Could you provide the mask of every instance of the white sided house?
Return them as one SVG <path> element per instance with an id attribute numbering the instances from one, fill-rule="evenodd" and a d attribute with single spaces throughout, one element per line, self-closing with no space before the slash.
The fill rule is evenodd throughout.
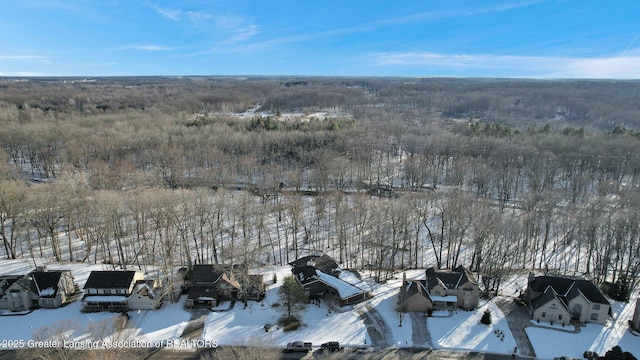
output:
<path id="1" fill-rule="evenodd" d="M 125 312 L 129 310 L 148 309 L 155 309 L 159 307 L 161 303 L 160 290 L 155 286 L 160 284 L 152 280 L 145 280 L 142 272 L 136 271 L 92 271 L 87 280 L 84 287 L 85 294 L 82 300 L 82 311 L 87 312 L 109 311 L 114 312 Z"/>
<path id="2" fill-rule="evenodd" d="M 157 280 L 141 280 L 136 283 L 133 291 L 127 300 L 128 309 L 139 310 L 150 310 L 157 309 L 161 306 L 163 297 L 162 296 L 162 290 L 160 280 L 156 279 Z"/>
<path id="3" fill-rule="evenodd" d="M 42 268 L 25 275 L 8 275 L 0 276 L 0 309 L 7 309 L 14 312 L 18 312 L 25 311 L 36 308 L 57 308 L 70 301 L 72 297 L 76 292 L 73 275 L 70 270 L 64 270 L 48 271 Z"/>
<path id="4" fill-rule="evenodd" d="M 477 308 L 479 301 L 480 290 L 473 276 L 469 270 L 462 266 L 459 266 L 452 270 L 437 270 L 432 267 L 426 270 L 424 276 L 415 279 L 407 280 L 405 274 L 403 274 L 403 281 L 400 290 L 400 295 L 404 307 L 407 311 L 418 312 L 428 312 L 434 310 L 452 310 L 458 308 L 469 310 Z"/>
<path id="5" fill-rule="evenodd" d="M 572 321 L 582 323 L 590 323 L 605 324 L 609 316 L 611 305 L 598 288 L 592 282 L 582 278 L 554 275 L 535 276 L 531 272 L 527 289 L 527 298 L 530 308 L 530 313 L 533 320 L 548 322 L 554 324 L 568 324 Z"/>

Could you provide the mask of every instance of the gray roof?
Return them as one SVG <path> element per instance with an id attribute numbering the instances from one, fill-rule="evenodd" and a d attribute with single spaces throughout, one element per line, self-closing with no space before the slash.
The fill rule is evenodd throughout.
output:
<path id="1" fill-rule="evenodd" d="M 54 297 L 57 293 L 60 280 L 63 273 L 69 273 L 70 276 L 70 270 L 61 270 L 57 271 L 35 271 L 30 274 L 38 290 L 38 294 L 42 296 L 49 297 Z M 41 291 L 48 288 L 53 288 L 53 293 L 48 295 L 44 295 L 40 294 Z"/>
<path id="2" fill-rule="evenodd" d="M 224 269 L 220 266 L 216 266 L 209 264 L 200 264 L 193 266 L 191 277 L 191 284 L 212 284 L 218 281 L 220 277 L 224 274 Z"/>
<path id="3" fill-rule="evenodd" d="M 588 301 L 595 303 L 610 305 L 610 304 L 599 289 L 590 281 L 583 279 L 559 276 L 555 275 L 545 275 L 536 277 L 531 281 L 529 285 L 532 290 L 536 292 L 546 292 L 550 286 L 558 295 L 558 296 L 565 297 L 570 300 L 582 294 Z"/>
<path id="4" fill-rule="evenodd" d="M 92 271 L 89 276 L 85 284 L 84 289 L 90 288 L 103 289 L 111 289 L 128 288 L 132 284 L 136 271 Z"/>
<path id="5" fill-rule="evenodd" d="M 566 309 L 567 307 L 567 303 L 553 291 L 554 290 L 550 288 L 545 292 L 531 301 L 531 307 L 535 310 L 539 308 L 544 306 L 554 299 L 558 299 L 558 302 Z"/>
<path id="6" fill-rule="evenodd" d="M 426 281 L 428 284 L 428 288 L 431 289 L 439 283 L 448 289 L 456 289 L 461 285 L 470 282 L 475 284 L 475 280 L 469 271 L 464 266 L 459 266 L 452 270 L 436 270 L 432 267 L 426 270 Z"/>

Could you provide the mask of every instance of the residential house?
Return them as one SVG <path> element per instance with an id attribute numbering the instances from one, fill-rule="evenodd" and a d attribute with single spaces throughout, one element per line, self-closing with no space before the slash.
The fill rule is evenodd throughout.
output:
<path id="1" fill-rule="evenodd" d="M 37 295 L 36 290 L 33 286 L 32 282 L 27 275 L 7 275 L 0 277 L 0 295 L 2 296 L 0 299 L 0 309 L 7 309 L 16 312 L 25 311 L 30 309 L 35 306 L 34 299 L 37 299 Z"/>
<path id="2" fill-rule="evenodd" d="M 26 275 L 8 275 L 0 277 L 0 309 L 8 309 L 15 312 L 27 310 L 40 307 L 45 308 L 56 308 L 66 303 L 76 291 L 73 275 L 70 270 L 62 270 L 48 271 L 44 268 L 31 272 Z"/>
<path id="3" fill-rule="evenodd" d="M 403 280 L 400 292 L 406 311 L 425 312 L 441 309 L 453 309 L 460 308 L 468 310 L 476 308 L 478 306 L 480 295 L 480 290 L 473 275 L 469 270 L 462 266 L 459 266 L 452 270 L 437 270 L 432 267 L 426 270 L 424 276 L 415 279 L 407 280 L 405 274 L 403 274 Z"/>
<path id="4" fill-rule="evenodd" d="M 188 295 L 186 306 L 189 307 L 201 306 L 214 307 L 224 301 L 237 300 L 245 301 L 250 300 L 261 301 L 265 295 L 265 286 L 262 275 L 252 275 L 248 274 L 248 269 L 243 265 L 223 265 L 199 264 L 193 266 L 188 281 L 189 286 Z"/>
<path id="5" fill-rule="evenodd" d="M 338 264 L 331 258 L 325 255 L 311 255 L 296 260 L 290 263 L 293 275 L 303 287 L 310 299 L 319 298 L 327 294 L 334 295 L 341 306 L 357 303 L 370 298 L 372 294 L 368 286 L 360 277 L 357 273 L 339 268 Z"/>
<path id="6" fill-rule="evenodd" d="M 92 271 L 89 276 L 85 284 L 84 289 L 85 294 L 82 300 L 82 308 L 84 312 L 108 311 L 119 312 L 125 312 L 130 309 L 128 299 L 132 294 L 139 281 L 144 281 L 143 273 L 138 271 Z"/>
<path id="7" fill-rule="evenodd" d="M 640 330 L 640 299 L 639 297 L 636 301 L 636 304 L 634 314 L 632 320 L 632 327 L 637 330 Z"/>
<path id="8" fill-rule="evenodd" d="M 38 294 L 37 302 L 39 307 L 44 308 L 56 308 L 66 303 L 76 292 L 76 285 L 74 282 L 74 278 L 70 270 L 51 271 L 43 270 L 30 273 L 32 280 Z"/>
<path id="9" fill-rule="evenodd" d="M 582 278 L 556 275 L 535 276 L 532 272 L 529 276 L 526 296 L 530 307 L 530 314 L 534 320 L 560 324 L 567 324 L 573 320 L 582 323 L 588 322 L 602 324 L 606 323 L 611 307 L 609 302 L 598 288 L 592 282 Z"/>
<path id="10" fill-rule="evenodd" d="M 161 282 L 158 278 L 154 280 L 138 280 L 135 285 L 130 295 L 127 299 L 127 305 L 129 309 L 142 310 L 148 310 L 157 309 L 161 306 L 163 299 L 163 290 Z"/>

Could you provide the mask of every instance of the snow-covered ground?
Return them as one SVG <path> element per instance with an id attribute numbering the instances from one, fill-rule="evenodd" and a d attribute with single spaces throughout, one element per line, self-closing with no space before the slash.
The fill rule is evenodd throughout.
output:
<path id="1" fill-rule="evenodd" d="M 629 330 L 628 322 L 632 317 L 636 302 L 624 303 L 611 301 L 613 316 L 605 325 L 589 324 L 579 327 L 579 332 L 573 333 L 560 330 L 551 330 L 548 326 L 542 327 L 527 327 L 526 332 L 539 358 L 551 358 L 561 356 L 568 356 L 576 358 L 582 358 L 585 351 L 593 351 L 603 355 L 614 346 L 619 345 L 623 351 L 628 351 L 636 356 L 640 356 L 640 336 L 632 334 Z"/>
<path id="2" fill-rule="evenodd" d="M 21 340 L 27 342 L 34 339 L 34 334 L 45 327 L 52 328 L 67 332 L 64 339 L 77 342 L 92 341 L 109 341 L 108 337 L 113 335 L 113 325 L 119 314 L 105 312 L 95 313 L 81 313 L 81 297 L 65 306 L 57 309 L 37 309 L 25 315 L 0 316 L 0 340 Z M 118 339 L 125 339 L 151 343 L 175 339 L 179 338 L 192 314 L 183 309 L 187 296 L 183 296 L 177 304 L 166 303 L 158 310 L 129 311 L 129 318 L 125 332 L 119 334 Z M 104 265 L 94 265 L 79 263 L 60 263 L 47 265 L 47 269 L 54 270 L 68 269 L 72 270 L 76 282 L 81 290 L 91 271 L 96 270 L 110 270 Z M 33 270 L 33 263 L 17 260 L 0 260 L 1 274 L 25 274 Z"/>
<path id="3" fill-rule="evenodd" d="M 516 344 L 503 313 L 491 302 L 480 306 L 476 311 L 467 312 L 459 310 L 452 314 L 444 315 L 443 312 L 434 312 L 434 316 L 428 319 L 427 323 L 435 345 L 438 348 L 447 348 L 471 350 L 482 352 L 501 353 L 509 354 L 512 353 Z M 491 311 L 492 325 L 487 325 L 481 324 L 480 320 L 485 310 Z"/>
<path id="4" fill-rule="evenodd" d="M 367 336 L 363 321 L 351 307 L 335 311 L 324 303 L 319 305 L 309 304 L 304 311 L 300 313 L 303 325 L 295 331 L 285 332 L 276 325 L 279 318 L 285 315 L 286 309 L 282 304 L 273 306 L 280 303 L 278 294 L 278 290 L 284 278 L 292 273 L 289 266 L 285 266 L 274 269 L 278 280 L 277 284 L 269 286 L 264 300 L 260 303 L 249 301 L 246 309 L 242 303 L 237 303 L 231 311 L 211 312 L 205 323 L 202 339 L 208 341 L 215 341 L 220 344 L 258 344 L 277 347 L 285 346 L 289 342 L 299 340 L 310 341 L 317 345 L 327 341 L 338 341 L 347 346 L 362 346 Z M 264 327 L 269 324 L 274 326 L 267 332 Z"/>
<path id="5" fill-rule="evenodd" d="M 262 269 L 266 280 L 277 275 L 278 283 L 269 285 L 265 299 L 261 302 L 249 301 L 247 308 L 239 301 L 233 309 L 225 311 L 229 303 L 223 304 L 209 314 L 200 339 L 224 345 L 247 344 L 283 347 L 288 342 L 298 340 L 311 341 L 316 347 L 326 341 L 340 341 L 344 346 L 359 347 L 373 345 L 363 313 L 379 316 L 376 326 L 381 333 L 382 342 L 391 347 L 430 346 L 413 342 L 412 318 L 405 314 L 401 326 L 396 308 L 398 289 L 401 283 L 401 274 L 383 284 L 377 284 L 364 276 L 375 297 L 364 303 L 340 308 L 325 303 L 309 305 L 300 313 L 303 325 L 295 331 L 285 332 L 275 324 L 285 311 L 278 298 L 278 290 L 284 278 L 291 274 L 289 266 Z M 476 311 L 437 311 L 425 320 L 432 346 L 439 349 L 460 349 L 493 353 L 511 354 L 516 344 L 503 313 L 493 302 L 483 302 Z M 549 359 L 563 355 L 581 358 L 584 351 L 589 350 L 603 354 L 617 344 L 638 357 L 640 353 L 640 338 L 628 332 L 628 321 L 632 316 L 635 302 L 628 304 L 612 302 L 613 317 L 605 326 L 592 324 L 580 328 L 578 333 L 570 333 L 571 327 L 560 328 L 542 327 L 534 323 L 525 329 L 539 359 Z M 96 340 L 95 323 L 112 322 L 118 315 L 110 313 L 81 313 L 80 300 L 58 309 L 38 309 L 26 315 L 0 316 L 0 340 L 30 340 L 39 328 L 58 324 L 72 329 L 68 338 L 78 341 Z M 150 343 L 179 338 L 191 317 L 191 312 L 184 309 L 184 295 L 177 304 L 165 303 L 159 310 L 131 311 L 126 331 L 120 335 L 127 339 Z M 79 263 L 49 264 L 48 269 L 71 269 L 81 289 L 91 270 L 105 270 L 104 265 L 92 265 Z M 0 260 L 1 274 L 23 274 L 33 270 L 33 263 L 16 260 Z M 506 280 L 500 296 L 513 297 L 526 283 L 526 275 L 520 274 Z M 493 323 L 488 326 L 479 323 L 485 309 L 490 309 Z M 423 270 L 406 271 L 408 279 L 419 276 Z M 100 333 L 98 337 L 102 339 L 113 334 Z M 265 324 L 274 325 L 269 331 L 265 331 Z"/>

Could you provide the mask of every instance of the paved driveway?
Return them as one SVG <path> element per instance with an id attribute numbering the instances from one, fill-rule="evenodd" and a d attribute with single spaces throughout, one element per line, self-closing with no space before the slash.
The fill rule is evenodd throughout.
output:
<path id="1" fill-rule="evenodd" d="M 430 348 L 433 348 L 433 345 L 431 336 L 427 326 L 427 317 L 423 313 L 413 312 L 408 312 L 410 316 L 411 320 L 412 328 L 412 341 L 415 347 L 416 346 L 424 345 Z"/>
<path id="2" fill-rule="evenodd" d="M 358 312 L 359 316 L 363 319 L 365 324 L 367 327 L 367 331 L 373 344 L 365 344 L 367 345 L 371 345 L 379 349 L 382 349 L 391 346 L 392 342 L 390 329 L 382 317 L 368 302 L 364 307 L 359 309 Z"/>
<path id="3" fill-rule="evenodd" d="M 495 303 L 504 314 L 507 320 L 510 329 L 516 342 L 517 350 L 518 355 L 529 357 L 535 357 L 535 351 L 524 329 L 530 322 L 527 306 L 519 306 L 510 298 L 499 297 L 495 299 Z"/>

